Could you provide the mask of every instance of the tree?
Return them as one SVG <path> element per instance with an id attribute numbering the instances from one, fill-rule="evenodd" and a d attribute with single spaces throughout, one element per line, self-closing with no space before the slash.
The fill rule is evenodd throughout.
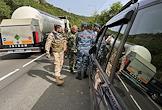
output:
<path id="1" fill-rule="evenodd" d="M 46 4 L 47 3 L 46 0 L 39 0 L 41 4 Z"/>
<path id="2" fill-rule="evenodd" d="M 112 5 L 110 8 L 109 12 L 109 16 L 112 17 L 117 14 L 122 7 L 122 6 L 121 2 L 117 2 L 113 4 Z"/>
<path id="3" fill-rule="evenodd" d="M 10 6 L 12 12 L 19 7 L 19 4 L 14 0 L 5 0 L 6 4 L 9 6 Z"/>
<path id="4" fill-rule="evenodd" d="M 113 3 L 111 7 L 110 8 L 110 9 L 102 11 L 101 14 L 96 14 L 95 17 L 95 21 L 102 25 L 104 24 L 115 15 L 119 12 L 118 11 L 122 8 L 122 6 L 121 2 L 115 2 L 117 3 Z"/>
<path id="5" fill-rule="evenodd" d="M 46 0 L 32 0 L 41 4 L 46 4 L 47 3 Z"/>
<path id="6" fill-rule="evenodd" d="M 4 18 L 9 18 L 11 13 L 10 7 L 7 5 L 6 4 L 3 0 L 0 0 L 0 21 Z"/>
<path id="7" fill-rule="evenodd" d="M 18 8 L 22 6 L 32 4 L 33 0 L 5 0 L 5 3 L 9 6 L 10 6 L 12 13 L 14 11 Z"/>

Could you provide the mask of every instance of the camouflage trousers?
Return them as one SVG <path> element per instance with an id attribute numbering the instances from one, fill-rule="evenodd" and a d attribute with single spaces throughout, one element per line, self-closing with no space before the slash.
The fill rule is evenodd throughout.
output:
<path id="1" fill-rule="evenodd" d="M 69 62 L 69 66 L 70 70 L 74 70 L 75 65 L 76 61 L 76 56 L 74 52 L 73 51 L 69 51 L 68 54 Z"/>
<path id="2" fill-rule="evenodd" d="M 53 52 L 54 60 L 54 70 L 55 76 L 56 76 L 60 77 L 61 75 L 61 70 L 63 65 L 64 59 L 64 52 L 58 52 L 60 53 L 56 52 Z"/>
<path id="3" fill-rule="evenodd" d="M 87 71 L 87 68 L 89 64 L 89 55 L 88 55 L 81 51 L 79 51 L 78 50 L 77 55 L 76 65 L 78 73 L 82 71 L 84 72 Z"/>

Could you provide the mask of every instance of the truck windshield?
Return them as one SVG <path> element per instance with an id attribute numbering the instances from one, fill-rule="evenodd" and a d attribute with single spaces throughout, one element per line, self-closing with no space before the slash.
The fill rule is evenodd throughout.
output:
<path id="1" fill-rule="evenodd" d="M 143 46 L 149 50 L 151 54 L 151 62 L 156 68 L 156 73 L 155 78 L 162 82 L 162 22 L 161 24 L 162 16 L 162 9 L 161 11 L 162 4 L 159 4 L 157 5 L 142 9 L 138 12 L 137 16 L 134 22 L 131 30 L 130 31 L 128 39 L 128 42 L 131 43 Z"/>
<path id="2" fill-rule="evenodd" d="M 33 43 L 32 36 L 33 36 L 32 33 L 34 31 L 30 31 L 33 30 L 31 26 L 4 26 L 2 27 L 1 28 L 1 33 L 3 45 L 7 45 L 18 44 L 29 44 Z M 12 42 L 12 43 L 10 42 L 11 40 Z"/>

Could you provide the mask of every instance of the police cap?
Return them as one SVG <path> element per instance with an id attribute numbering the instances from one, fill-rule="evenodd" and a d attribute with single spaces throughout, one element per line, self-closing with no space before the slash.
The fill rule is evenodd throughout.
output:
<path id="1" fill-rule="evenodd" d="M 81 27 L 87 27 L 88 25 L 88 23 L 84 22 L 82 22 L 81 25 Z"/>

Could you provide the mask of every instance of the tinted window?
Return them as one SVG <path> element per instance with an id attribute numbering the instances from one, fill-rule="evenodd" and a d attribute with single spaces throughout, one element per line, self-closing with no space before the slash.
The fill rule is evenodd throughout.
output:
<path id="1" fill-rule="evenodd" d="M 118 47 L 119 47 L 120 41 L 122 38 L 127 25 L 123 25 L 122 27 L 120 26 L 113 27 L 109 29 L 108 30 L 108 34 L 109 32 L 112 37 L 113 37 L 110 42 L 110 51 L 108 55 L 107 56 L 107 60 L 106 65 L 107 63 L 106 68 L 106 72 L 110 77 L 110 74 L 114 60 L 115 59 Z M 121 31 L 120 29 L 121 27 Z"/>
<path id="2" fill-rule="evenodd" d="M 112 60 L 115 56 L 113 55 L 115 54 L 120 42 L 119 40 L 121 39 L 125 29 L 126 25 L 122 26 L 122 29 L 120 30 L 121 25 L 119 26 L 117 26 L 110 28 L 107 29 L 102 39 L 101 44 L 99 48 L 98 55 L 97 59 L 104 71 L 104 68 L 106 68 L 107 63 L 111 55 L 111 62 L 112 64 Z M 119 36 L 116 35 L 120 34 L 119 35 Z M 115 46 L 114 44 L 115 42 Z M 115 40 L 116 39 L 118 40 Z"/>
<path id="3" fill-rule="evenodd" d="M 101 108 L 99 109 L 103 109 L 104 106 L 108 106 L 109 109 L 110 105 L 105 105 L 103 104 L 107 103 L 108 98 L 107 96 L 108 94 L 107 89 L 108 91 L 107 87 L 110 87 L 105 85 L 107 85 L 107 81 L 105 80 L 108 80 L 108 74 L 105 74 L 106 69 L 107 67 L 107 71 L 111 69 L 107 65 L 109 58 L 110 58 L 109 55 L 111 56 L 111 63 L 113 62 L 112 57 L 114 57 L 115 54 L 114 54 L 117 50 L 118 46 L 120 42 L 119 40 L 121 39 L 125 29 L 126 25 L 119 25 L 121 26 L 117 26 L 110 28 L 105 28 L 106 30 L 102 32 L 102 33 L 98 40 L 97 46 L 98 50 L 97 54 L 97 58 L 96 58 L 98 62 L 95 64 L 97 64 L 97 68 L 95 65 L 92 71 L 96 70 L 95 71 L 95 75 L 94 72 L 91 76 L 91 77 L 94 81 L 94 86 L 95 92 L 94 92 L 97 98 L 96 99 L 97 104 L 95 104 Z M 113 40 L 111 40 L 111 43 L 108 39 L 110 38 L 110 35 Z M 101 67 L 104 72 L 101 72 L 101 70 L 100 72 Z M 115 46 L 112 45 L 115 43 Z M 91 64 L 93 64 L 92 62 Z M 116 39 L 118 40 L 115 40 Z"/>
<path id="4" fill-rule="evenodd" d="M 108 54 L 111 48 L 111 46 L 109 42 L 107 42 L 108 37 L 112 36 L 114 39 L 116 35 L 117 37 L 117 34 L 119 30 L 120 27 L 118 26 L 114 28 L 113 31 L 111 29 L 107 29 L 102 37 L 101 39 L 100 37 L 101 41 L 101 42 L 98 53 L 98 58 L 97 56 L 98 61 L 100 64 L 103 69 L 105 67 L 108 56 Z"/>
<path id="5" fill-rule="evenodd" d="M 156 74 L 156 78 L 157 78 L 162 81 L 162 13 L 162 8 L 161 10 L 162 4 L 159 4 L 157 5 L 143 9 L 139 11 L 136 18 L 134 22 L 131 30 L 129 35 L 128 42 L 139 45 L 146 47 L 150 52 L 152 57 L 151 62 L 156 68 L 157 73 Z"/>

